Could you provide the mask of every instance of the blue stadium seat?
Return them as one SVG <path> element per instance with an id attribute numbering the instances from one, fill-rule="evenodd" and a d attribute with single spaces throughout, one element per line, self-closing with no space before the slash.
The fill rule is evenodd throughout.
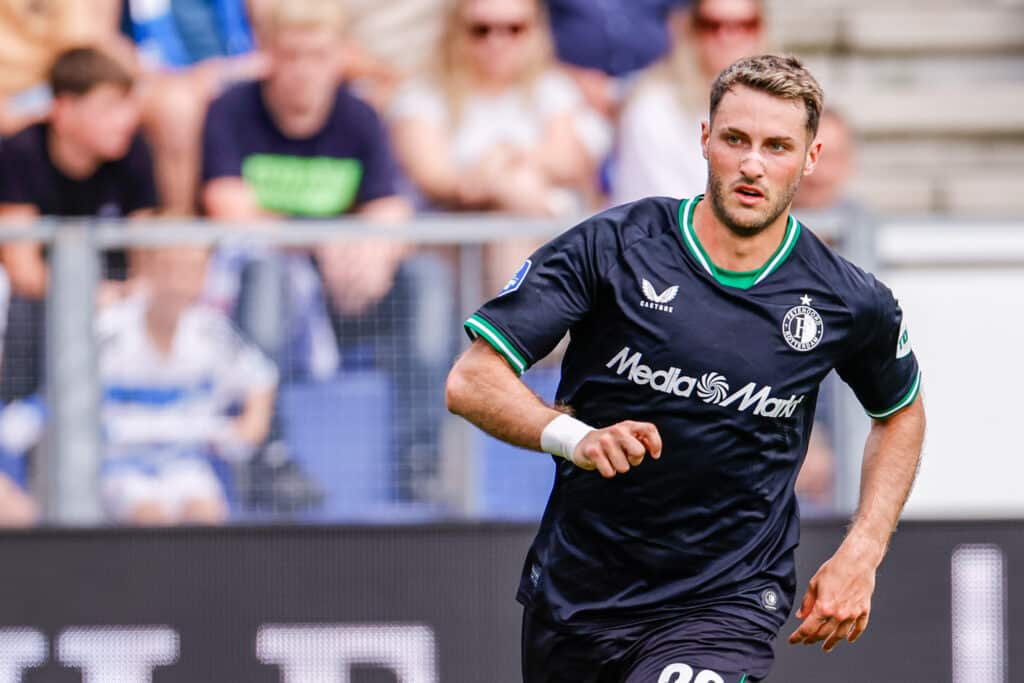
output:
<path id="1" fill-rule="evenodd" d="M 315 517 L 332 520 L 362 518 L 392 502 L 394 461 L 392 449 L 391 398 L 390 379 L 383 373 L 371 370 L 345 371 L 331 381 L 285 385 L 280 388 L 279 408 L 284 436 L 296 459 L 323 488 L 326 495 L 323 507 L 315 513 Z"/>
<path id="2" fill-rule="evenodd" d="M 540 519 L 554 479 L 554 465 L 550 456 L 520 449 L 495 439 L 481 432 L 478 454 L 479 488 L 480 492 L 479 513 L 483 518 L 522 521 Z M 553 400 L 560 376 L 559 368 L 533 368 L 523 375 L 523 381 L 547 402 Z"/>

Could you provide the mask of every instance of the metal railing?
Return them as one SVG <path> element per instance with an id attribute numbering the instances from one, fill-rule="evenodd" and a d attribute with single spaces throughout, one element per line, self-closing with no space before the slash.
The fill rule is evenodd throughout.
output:
<path id="1" fill-rule="evenodd" d="M 327 221 L 281 221 L 262 223 L 257 227 L 211 222 L 156 219 L 129 223 L 87 220 L 43 220 L 31 228 L 0 230 L 0 241 L 33 240 L 49 246 L 50 281 L 47 297 L 46 374 L 45 396 L 48 406 L 48 429 L 35 463 L 34 488 L 46 523 L 62 525 L 96 525 L 105 519 L 96 487 L 103 458 L 101 404 L 103 391 L 97 368 L 97 350 L 94 332 L 96 291 L 100 280 L 99 256 L 102 250 L 187 244 L 224 248 L 242 247 L 295 248 L 336 241 L 402 240 L 424 247 L 454 246 L 454 289 L 456 319 L 449 333 L 466 344 L 457 325 L 488 297 L 481 283 L 485 244 L 511 237 L 545 239 L 564 231 L 573 221 L 527 220 L 488 215 L 440 215 L 418 218 L 407 225 L 383 227 L 355 219 Z M 475 431 L 458 419 L 445 421 L 443 444 L 447 484 L 442 485 L 443 514 L 473 518 L 480 510 L 476 453 L 480 441 Z M 817 232 L 842 244 L 850 258 L 870 268 L 874 262 L 873 230 L 869 223 L 850 224 L 849 214 L 819 214 L 800 217 Z M 860 459 L 849 452 L 839 452 L 838 502 L 841 509 L 849 509 L 855 499 L 855 485 L 850 476 Z M 842 407 L 837 413 L 838 444 L 850 443 L 851 424 L 864 420 L 862 412 L 845 389 L 837 398 Z"/>

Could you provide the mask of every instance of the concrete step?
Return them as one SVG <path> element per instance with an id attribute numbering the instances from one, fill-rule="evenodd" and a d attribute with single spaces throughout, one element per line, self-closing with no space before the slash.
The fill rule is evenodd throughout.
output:
<path id="1" fill-rule="evenodd" d="M 816 53 L 804 57 L 804 61 L 826 89 L 826 97 L 833 88 L 864 87 L 933 87 L 937 84 L 965 83 L 971 86 L 984 83 L 1004 85 L 1024 82 L 1024 53 L 988 55 L 973 54 L 959 55 L 852 55 Z"/>
<path id="2" fill-rule="evenodd" d="M 838 51 L 857 54 L 873 53 L 892 54 L 953 53 L 975 52 L 980 53 L 1024 52 L 1024 3 L 1002 4 L 891 3 L 883 6 L 830 2 L 809 10 L 806 6 L 777 3 L 769 16 L 772 35 L 784 48 L 800 52 L 821 52 Z"/>
<path id="3" fill-rule="evenodd" d="M 830 93 L 830 100 L 843 112 L 857 131 L 863 135 L 906 135 L 910 136 L 945 135 L 993 136 L 1024 134 L 1024 83 L 985 83 L 973 85 L 949 83 L 937 83 L 932 87 L 890 88 L 874 87 L 851 87 Z"/>
<path id="4" fill-rule="evenodd" d="M 862 169 L 852 181 L 850 193 L 876 211 L 897 214 L 919 214 L 930 213 L 1006 217 L 1024 217 L 1024 165 L 1015 169 L 940 169 L 914 168 Z"/>
<path id="5" fill-rule="evenodd" d="M 993 169 L 1003 173 L 1009 171 L 1024 173 L 1024 137 L 1013 139 L 978 140 L 967 138 L 932 137 L 928 138 L 880 138 L 858 138 L 856 146 L 858 160 L 857 165 L 872 172 L 903 168 L 930 169 L 945 169 L 955 172 L 970 172 L 982 169 Z"/>
<path id="6" fill-rule="evenodd" d="M 977 171 L 970 174 L 951 176 L 947 178 L 939 196 L 945 199 L 949 213 L 968 215 L 979 215 L 1001 217 L 1024 217 L 1024 168 L 1014 174 L 989 171 Z"/>

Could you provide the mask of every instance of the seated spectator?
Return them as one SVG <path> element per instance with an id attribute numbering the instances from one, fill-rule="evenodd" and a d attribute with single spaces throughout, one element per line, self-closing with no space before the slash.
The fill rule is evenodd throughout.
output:
<path id="1" fill-rule="evenodd" d="M 653 195 L 688 197 L 703 192 L 706 186 L 706 166 L 700 144 L 701 124 L 708 116 L 710 85 L 721 70 L 738 59 L 765 50 L 763 6 L 761 0 L 695 0 L 691 9 L 674 11 L 669 19 L 673 38 L 671 52 L 664 60 L 641 75 L 621 114 L 617 157 L 612 175 L 611 202 L 618 204 Z"/>
<path id="2" fill-rule="evenodd" d="M 458 0 L 447 16 L 433 74 L 408 84 L 398 93 L 392 115 L 397 154 L 409 177 L 431 205 L 445 209 L 494 210 L 530 216 L 573 215 L 582 211 L 595 192 L 595 165 L 606 149 L 597 116 L 587 110 L 576 86 L 556 66 L 546 14 L 539 0 Z M 489 260 L 488 291 L 503 283 L 537 244 L 512 241 L 493 248 Z"/>
<path id="3" fill-rule="evenodd" d="M 338 83 L 340 52 L 337 48 L 345 20 L 337 0 L 282 0 L 271 7 L 259 29 L 271 66 L 267 78 L 235 86 L 210 105 L 204 135 L 202 202 L 209 216 L 220 219 L 255 222 L 273 216 L 324 218 L 353 214 L 384 223 L 405 219 L 411 214 L 407 202 L 396 194 L 395 169 L 383 126 L 373 110 Z M 251 263 L 242 282 L 266 282 L 268 270 L 289 274 L 286 301 L 291 304 L 283 324 L 261 324 L 255 318 L 266 318 L 267 307 L 241 293 L 242 325 L 273 358 L 281 360 L 288 380 L 312 368 L 311 375 L 323 377 L 325 363 L 305 361 L 322 356 L 309 350 L 319 328 L 316 317 L 319 278 L 327 295 L 329 315 L 342 356 L 370 347 L 375 365 L 393 375 L 396 403 L 393 411 L 401 477 L 398 494 L 404 500 L 416 498 L 436 471 L 441 408 L 440 398 L 450 354 L 451 276 L 438 262 L 412 254 L 409 246 L 395 242 L 344 242 L 321 246 L 312 252 L 319 277 L 311 279 L 310 255 L 292 251 L 284 269 L 275 258 Z M 263 291 L 281 291 L 273 285 Z"/>
<path id="4" fill-rule="evenodd" d="M 112 520 L 131 524 L 219 523 L 227 519 L 225 489 L 212 464 L 215 457 L 227 462 L 242 462 L 265 440 L 269 428 L 277 380 L 276 368 L 265 356 L 236 333 L 229 320 L 216 311 L 196 303 L 203 291 L 207 262 L 205 249 L 175 246 L 137 253 L 141 292 L 104 310 L 98 320 L 100 377 L 104 387 L 102 415 L 106 444 L 106 456 L 101 475 L 101 497 Z"/>
<path id="5" fill-rule="evenodd" d="M 122 0 L 65 0 L 58 2 L 26 2 L 22 0 L 0 0 L 0 137 L 10 136 L 27 125 L 41 121 L 48 113 L 52 98 L 48 83 L 48 72 L 56 57 L 67 49 L 85 45 L 103 45 L 105 49 L 127 62 L 131 62 L 133 51 L 131 43 L 117 34 Z"/>
<path id="6" fill-rule="evenodd" d="M 256 50 L 244 0 L 127 0 L 122 23 L 137 46 L 146 75 L 142 92 L 144 126 L 153 146 L 157 181 L 166 211 L 177 214 L 195 213 L 200 163 L 200 137 L 208 104 L 227 87 L 237 81 L 257 77 L 266 70 L 265 58 Z"/>
<path id="7" fill-rule="evenodd" d="M 528 215 L 555 215 L 579 208 L 564 191 L 591 189 L 595 157 L 578 130 L 583 105 L 576 86 L 556 69 L 547 21 L 540 3 L 535 0 L 459 0 L 447 16 L 433 75 L 411 83 L 399 93 L 393 112 L 395 140 L 399 158 L 412 180 L 434 206 L 457 209 L 494 209 Z"/>
<path id="8" fill-rule="evenodd" d="M 0 221 L 29 224 L 41 216 L 118 218 L 150 215 L 158 204 L 148 148 L 138 133 L 139 110 L 133 92 L 133 76 L 121 63 L 95 48 L 74 48 L 61 54 L 50 71 L 50 85 L 54 98 L 49 121 L 28 127 L 0 145 Z M 48 283 L 47 252 L 35 243 L 5 243 L 0 249 L 0 256 L 9 276 L 13 292 L 0 391 L 7 399 L 37 392 L 42 372 L 43 301 Z M 105 254 L 103 299 L 117 298 L 127 274 L 127 258 L 122 250 Z"/>

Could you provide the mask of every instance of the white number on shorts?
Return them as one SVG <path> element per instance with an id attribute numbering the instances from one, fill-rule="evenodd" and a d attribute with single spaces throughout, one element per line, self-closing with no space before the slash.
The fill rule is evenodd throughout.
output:
<path id="1" fill-rule="evenodd" d="M 723 678 L 718 674 L 709 670 L 703 670 L 698 673 L 695 680 L 693 679 L 694 669 L 687 664 L 679 663 L 674 663 L 665 667 L 659 676 L 658 683 L 702 683 L 725 683 Z"/>

